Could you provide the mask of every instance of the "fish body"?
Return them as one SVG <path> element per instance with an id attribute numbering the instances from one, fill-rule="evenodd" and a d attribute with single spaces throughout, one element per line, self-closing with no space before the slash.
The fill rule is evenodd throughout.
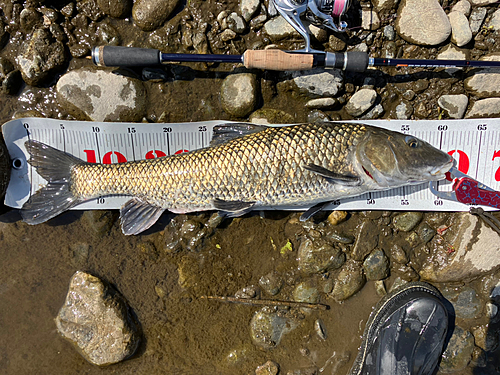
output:
<path id="1" fill-rule="evenodd" d="M 268 127 L 249 124 L 231 124 L 215 127 L 211 146 L 183 154 L 154 159 L 107 165 L 88 163 L 36 141 L 26 142 L 27 149 L 31 156 L 30 162 L 49 184 L 34 195 L 23 207 L 22 213 L 24 220 L 31 224 L 40 223 L 77 204 L 101 196 L 123 194 L 134 197 L 121 208 L 122 230 L 127 234 L 136 234 L 150 227 L 166 209 L 176 213 L 210 210 L 220 210 L 231 216 L 239 216 L 253 209 L 268 207 L 317 205 L 336 199 L 359 195 L 371 191 L 383 190 L 410 184 L 442 179 L 454 161 L 449 155 L 414 137 L 383 129 L 360 124 L 333 124 L 307 124 L 284 127 Z"/>

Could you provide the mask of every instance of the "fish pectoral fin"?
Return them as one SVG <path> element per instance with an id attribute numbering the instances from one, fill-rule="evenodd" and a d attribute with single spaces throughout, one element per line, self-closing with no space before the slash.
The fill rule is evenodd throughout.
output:
<path id="1" fill-rule="evenodd" d="M 229 217 L 236 217 L 241 216 L 247 213 L 252 210 L 252 209 L 256 202 L 232 201 L 226 201 L 216 198 L 213 202 L 214 207 L 221 212 L 222 215 Z"/>
<path id="2" fill-rule="evenodd" d="M 321 176 L 328 180 L 328 182 L 349 186 L 357 186 L 361 184 L 361 179 L 358 177 L 350 175 L 343 175 L 330 170 L 318 165 L 314 164 L 309 164 L 304 166 L 304 168 Z"/>
<path id="3" fill-rule="evenodd" d="M 212 139 L 210 143 L 211 147 L 224 143 L 232 139 L 241 137 L 250 134 L 262 131 L 268 128 L 268 126 L 262 125 L 258 125 L 247 123 L 226 123 L 228 124 L 218 125 L 213 128 L 213 132 Z"/>
<path id="4" fill-rule="evenodd" d="M 139 198 L 135 197 L 128 201 L 121 207 L 120 216 L 122 232 L 126 235 L 136 235 L 150 228 L 158 219 L 165 210 L 165 209 L 151 204 Z"/>
<path id="5" fill-rule="evenodd" d="M 321 202 L 311 207 L 305 212 L 301 215 L 299 221 L 303 222 L 307 220 L 312 217 L 331 203 L 331 201 L 327 201 L 325 202 Z"/>

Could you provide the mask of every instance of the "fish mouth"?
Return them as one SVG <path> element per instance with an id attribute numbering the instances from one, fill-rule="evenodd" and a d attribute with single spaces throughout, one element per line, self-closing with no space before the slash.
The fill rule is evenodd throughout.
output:
<path id="1" fill-rule="evenodd" d="M 444 179 L 445 172 L 446 173 L 452 168 L 454 163 L 454 159 L 452 157 L 449 162 L 444 165 L 437 167 L 436 167 L 430 171 L 429 172 L 430 175 L 436 177 L 436 176 L 439 177 L 443 176 Z"/>

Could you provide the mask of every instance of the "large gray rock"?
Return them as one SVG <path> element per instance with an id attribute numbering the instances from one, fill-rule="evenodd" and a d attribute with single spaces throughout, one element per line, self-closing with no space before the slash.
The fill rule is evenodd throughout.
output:
<path id="1" fill-rule="evenodd" d="M 500 30 L 500 9 L 498 10 L 496 10 L 493 14 L 488 25 L 492 30 L 496 31 Z"/>
<path id="2" fill-rule="evenodd" d="M 114 73 L 117 69 L 107 68 L 85 67 L 68 72 L 60 78 L 56 86 L 59 103 L 77 118 L 84 120 L 101 121 L 126 121 L 136 122 L 141 120 L 145 114 L 146 106 L 146 94 L 142 81 Z"/>
<path id="3" fill-rule="evenodd" d="M 103 366 L 119 362 L 133 354 L 137 348 L 139 341 L 135 326 L 129 314 L 125 300 L 113 289 L 109 286 L 105 286 L 98 278 L 84 272 L 78 271 L 73 276 L 71 280 L 68 293 L 64 304 L 55 320 L 59 333 L 74 344 L 88 361 L 96 365 Z"/>
<path id="4" fill-rule="evenodd" d="M 489 98 L 485 99 L 479 100 L 474 103 L 470 111 L 466 114 L 465 118 L 485 118 L 499 116 L 500 114 L 500 98 Z"/>
<path id="5" fill-rule="evenodd" d="M 36 29 L 33 33 L 22 46 L 22 53 L 18 56 L 17 61 L 24 81 L 28 84 L 34 86 L 44 83 L 55 71 L 63 67 L 66 61 L 66 55 L 63 43 L 59 41 L 54 40 L 49 32 L 44 29 Z"/>
<path id="6" fill-rule="evenodd" d="M 179 0 L 136 0 L 132 9 L 132 15 L 136 25 L 144 31 L 151 31 L 156 29 L 161 26 L 170 15 L 179 3 Z"/>
<path id="7" fill-rule="evenodd" d="M 291 73 L 292 80 L 300 92 L 312 97 L 329 97 L 336 96 L 343 87 L 343 72 L 337 69 L 326 70 L 319 68 L 305 71 L 299 71 Z"/>
<path id="8" fill-rule="evenodd" d="M 485 17 L 486 17 L 487 9 L 482 7 L 477 7 L 479 8 L 474 8 L 471 12 L 469 19 L 469 22 L 472 33 L 475 34 L 479 31 L 484 21 Z"/>
<path id="9" fill-rule="evenodd" d="M 468 97 L 462 93 L 458 95 L 442 95 L 438 100 L 438 104 L 440 108 L 444 109 L 450 118 L 455 119 L 461 119 L 464 115 L 467 108 L 468 102 Z"/>
<path id="10" fill-rule="evenodd" d="M 378 245 L 379 235 L 379 231 L 378 227 L 374 222 L 370 220 L 366 220 L 359 225 L 356 230 L 357 234 L 355 244 L 352 251 L 352 258 L 355 260 L 362 260 Z"/>
<path id="11" fill-rule="evenodd" d="M 454 288 L 445 288 L 440 291 L 448 301 L 452 303 L 455 312 L 455 316 L 461 319 L 474 319 L 478 318 L 482 316 L 482 304 L 476 291 L 472 287 L 464 286 L 466 287 Z"/>
<path id="12" fill-rule="evenodd" d="M 500 235 L 484 224 L 479 218 L 468 213 L 461 213 L 456 216 L 450 228 L 439 239 L 437 235 L 430 243 L 430 254 L 424 262 L 420 271 L 421 278 L 432 282 L 456 282 L 479 277 L 500 267 L 500 258 L 498 254 L 500 250 Z"/>
<path id="13" fill-rule="evenodd" d="M 479 69 L 471 72 L 471 75 L 465 79 L 464 83 L 465 89 L 479 98 L 500 97 L 500 68 L 488 68 L 486 69 Z M 500 61 L 500 53 L 495 53 L 483 57 L 481 60 L 488 61 Z"/>
<path id="14" fill-rule="evenodd" d="M 470 28 L 468 19 L 462 12 L 458 11 L 453 11 L 448 14 L 448 16 L 452 30 L 452 35 L 451 39 L 458 47 L 462 47 L 470 42 L 472 38 L 472 32 Z"/>
<path id="15" fill-rule="evenodd" d="M 300 34 L 281 16 L 276 17 L 270 20 L 265 23 L 263 29 L 267 34 L 270 37 L 271 41 L 276 42 L 288 37 L 300 37 Z"/>
<path id="16" fill-rule="evenodd" d="M 335 300 L 339 302 L 345 300 L 353 295 L 359 291 L 364 285 L 366 281 L 365 277 L 362 270 L 360 263 L 352 260 L 348 260 L 344 265 L 338 275 L 331 295 Z"/>
<path id="17" fill-rule="evenodd" d="M 451 33 L 451 26 L 448 17 L 437 0 L 403 0 L 399 6 L 398 15 L 396 22 L 396 29 L 402 38 L 411 43 L 422 45 L 437 45 L 442 43 L 447 40 Z"/>
<path id="18" fill-rule="evenodd" d="M 345 254 L 339 249 L 327 243 L 317 243 L 308 238 L 304 238 L 301 243 L 298 250 L 298 264 L 301 271 L 308 274 L 320 273 L 330 269 L 336 269 L 342 266 L 345 260 Z"/>
<path id="19" fill-rule="evenodd" d="M 244 117 L 254 110 L 257 102 L 257 80 L 255 75 L 250 73 L 242 73 L 240 74 L 234 74 L 230 75 L 223 81 L 221 89 L 221 98 L 222 108 L 229 114 L 236 117 Z"/>
<path id="20" fill-rule="evenodd" d="M 372 89 L 368 89 L 364 88 L 366 89 L 361 89 L 354 94 L 350 99 L 346 106 L 345 105 L 345 110 L 352 116 L 356 117 L 361 115 L 366 112 L 374 105 L 377 98 L 377 92 Z"/>

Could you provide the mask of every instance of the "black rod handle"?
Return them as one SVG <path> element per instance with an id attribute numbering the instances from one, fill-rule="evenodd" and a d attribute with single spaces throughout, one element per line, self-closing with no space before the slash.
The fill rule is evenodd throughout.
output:
<path id="1" fill-rule="evenodd" d="M 146 66 L 161 64 L 161 55 L 159 50 L 153 49 L 129 47 L 115 46 L 101 46 L 92 48 L 92 61 L 99 66 L 126 66 L 130 67 L 135 66 Z"/>

